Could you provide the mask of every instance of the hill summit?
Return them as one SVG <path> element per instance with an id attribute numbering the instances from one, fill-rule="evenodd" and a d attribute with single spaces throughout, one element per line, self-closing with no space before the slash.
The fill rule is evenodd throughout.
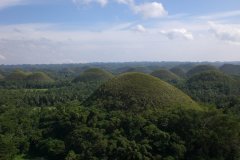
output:
<path id="1" fill-rule="evenodd" d="M 181 78 L 179 77 L 175 74 L 168 70 L 164 69 L 159 69 L 161 70 L 157 70 L 151 73 L 151 75 L 160 79 L 164 81 L 171 82 L 176 82 Z"/>
<path id="2" fill-rule="evenodd" d="M 55 81 L 46 74 L 42 72 L 36 72 L 34 73 L 33 73 L 28 76 L 27 76 L 26 80 L 28 81 L 41 82 L 53 82 Z"/>
<path id="3" fill-rule="evenodd" d="M 11 74 L 6 77 L 6 80 L 11 81 L 22 81 L 26 79 L 29 74 L 21 70 L 17 69 L 18 70 L 13 71 Z"/>
<path id="4" fill-rule="evenodd" d="M 185 88 L 187 89 L 189 95 L 198 101 L 202 101 L 202 102 L 215 104 L 219 107 L 231 106 L 231 104 L 223 104 L 224 100 L 228 99 L 230 100 L 226 102 L 229 102 L 234 103 L 234 97 L 238 98 L 240 94 L 240 87 L 238 83 L 238 81 L 227 75 L 219 71 L 207 71 L 195 75 L 190 78 L 187 80 Z"/>
<path id="5" fill-rule="evenodd" d="M 186 78 L 186 74 L 183 69 L 182 69 L 178 67 L 174 67 L 170 69 L 171 72 L 177 75 L 182 78 Z"/>
<path id="6" fill-rule="evenodd" d="M 102 107 L 107 109 L 114 110 L 130 110 L 128 109 L 139 110 L 149 108 L 156 108 L 177 107 L 198 108 L 198 105 L 189 97 L 181 91 L 173 86 L 161 80 L 150 75 L 145 74 L 141 73 L 132 72 L 130 73 L 122 74 L 110 80 L 102 85 L 86 100 L 85 105 L 94 105 Z"/>
<path id="7" fill-rule="evenodd" d="M 208 71 L 217 71 L 217 68 L 213 67 L 215 66 L 207 65 L 199 65 L 191 69 L 187 72 L 187 75 L 190 77 L 196 74 Z"/>

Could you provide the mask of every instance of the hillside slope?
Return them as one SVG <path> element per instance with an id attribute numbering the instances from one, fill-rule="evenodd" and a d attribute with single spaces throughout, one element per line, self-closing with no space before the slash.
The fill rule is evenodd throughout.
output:
<path id="1" fill-rule="evenodd" d="M 141 73 L 137 73 L 133 72 L 134 73 L 126 73 L 118 76 L 114 78 L 102 85 L 101 85 L 99 89 L 95 91 L 95 93 L 89 97 L 85 104 L 90 105 L 95 105 L 109 109 L 116 109 L 127 110 L 131 109 L 138 110 L 149 108 L 166 108 L 170 107 L 171 108 L 175 107 L 198 108 L 198 105 L 189 97 L 181 91 L 173 86 L 159 79 L 152 76 Z"/>

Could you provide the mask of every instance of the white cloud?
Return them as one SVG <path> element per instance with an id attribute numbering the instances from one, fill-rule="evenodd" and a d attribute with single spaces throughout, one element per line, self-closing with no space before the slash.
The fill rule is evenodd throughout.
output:
<path id="1" fill-rule="evenodd" d="M 133 6 L 133 9 L 136 14 L 140 14 L 145 18 L 157 18 L 165 16 L 168 14 L 166 10 L 164 8 L 162 4 L 157 2 L 151 2 L 149 3 L 145 3 L 138 5 Z"/>
<path id="2" fill-rule="evenodd" d="M 240 16 L 240 10 L 235 10 L 233 11 L 221 12 L 207 15 L 203 16 L 199 16 L 198 18 L 206 20 L 210 20 L 219 19 L 233 17 Z"/>
<path id="3" fill-rule="evenodd" d="M 182 38 L 180 39 L 193 40 L 194 38 L 193 34 L 186 29 L 184 28 L 180 28 L 180 29 L 164 30 L 160 31 L 160 33 L 166 36 L 167 36 L 168 39 L 172 40 Z"/>
<path id="4" fill-rule="evenodd" d="M 132 5 L 135 3 L 134 0 L 117 0 L 115 1 L 121 4 Z"/>
<path id="5" fill-rule="evenodd" d="M 0 9 L 2 9 L 12 6 L 22 4 L 26 2 L 26 0 L 0 0 Z"/>
<path id="6" fill-rule="evenodd" d="M 119 26 L 113 27 L 109 27 L 109 24 L 106 24 L 107 27 L 101 31 L 95 32 L 87 30 L 60 30 L 61 27 L 56 24 L 33 24 L 11 25 L 0 25 L 0 54 L 1 54 L 8 58 L 0 63 L 8 64 L 31 63 L 45 63 L 84 62 L 127 61 L 143 61 L 182 60 L 186 61 L 191 60 L 195 61 L 202 60 L 234 60 L 240 58 L 239 49 L 240 51 L 240 45 L 232 45 L 228 43 L 217 41 L 208 31 L 208 25 L 205 29 L 205 34 L 203 37 L 197 36 L 198 30 L 192 29 L 196 24 L 188 23 L 183 27 L 181 23 L 170 26 L 163 21 L 161 26 L 148 26 L 147 31 L 142 34 L 137 34 L 132 31 L 133 27 L 137 28 L 141 30 L 144 24 L 137 25 L 134 23 L 119 24 Z M 182 40 L 184 39 L 194 39 L 190 41 Z"/>
<path id="7" fill-rule="evenodd" d="M 157 18 L 165 16 L 169 13 L 167 12 L 162 4 L 158 2 L 147 2 L 140 4 L 136 4 L 134 0 L 116 0 L 117 3 L 128 5 L 135 14 L 137 14 L 141 15 L 145 18 Z"/>
<path id="8" fill-rule="evenodd" d="M 102 6 L 103 6 L 107 5 L 108 1 L 109 0 L 71 0 L 74 2 L 72 3 L 79 4 L 84 4 L 97 3 L 101 5 Z"/>
<path id="9" fill-rule="evenodd" d="M 210 32 L 214 34 L 216 38 L 219 38 L 217 39 L 225 41 L 229 42 L 238 43 L 240 44 L 240 25 L 232 24 L 217 24 L 213 22 L 209 22 L 210 28 Z"/>
<path id="10" fill-rule="evenodd" d="M 6 57 L 0 54 L 0 60 L 5 60 L 6 58 Z"/>
<path id="11" fill-rule="evenodd" d="M 129 6 L 130 9 L 136 14 L 138 14 L 144 17 L 145 18 L 157 18 L 165 16 L 169 13 L 167 12 L 162 4 L 158 2 L 146 2 L 141 4 L 137 4 L 136 5 L 135 0 L 114 0 L 114 2 L 116 2 L 120 4 L 123 4 Z M 73 0 L 71 1 L 75 4 L 83 4 L 98 3 L 102 6 L 104 6 L 108 4 L 109 0 Z"/>
<path id="12" fill-rule="evenodd" d="M 146 28 L 142 25 L 138 24 L 140 25 L 137 25 L 134 27 L 133 28 L 134 31 L 139 32 L 146 32 Z"/>

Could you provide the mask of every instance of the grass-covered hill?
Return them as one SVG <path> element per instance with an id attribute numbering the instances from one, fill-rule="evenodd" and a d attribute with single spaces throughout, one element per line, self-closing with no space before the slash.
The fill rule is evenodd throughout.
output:
<path id="1" fill-rule="evenodd" d="M 142 66 L 138 66 L 140 67 L 127 67 L 121 68 L 119 69 L 119 73 L 134 72 L 147 73 L 151 73 L 151 69 L 147 68 L 149 67 Z"/>
<path id="2" fill-rule="evenodd" d="M 186 88 L 188 92 L 195 100 L 202 101 L 202 102 L 215 104 L 219 107 L 230 106 L 232 106 L 231 102 L 234 102 L 235 99 L 240 96 L 240 88 L 239 84 L 236 80 L 229 76 L 219 71 L 206 71 L 208 72 L 203 72 L 195 75 L 188 79 L 186 83 Z"/>
<path id="3" fill-rule="evenodd" d="M 47 73 L 41 72 L 35 72 L 33 73 L 29 72 L 25 72 L 21 70 L 16 70 L 14 71 L 7 76 L 6 76 L 5 80 L 8 81 L 17 81 L 15 82 L 19 81 L 32 82 L 53 82 L 55 81 L 46 74 Z"/>
<path id="4" fill-rule="evenodd" d="M 27 73 L 21 70 L 16 70 L 14 71 L 7 76 L 6 79 L 8 81 L 22 81 L 26 79 L 29 74 L 30 73 Z"/>
<path id="5" fill-rule="evenodd" d="M 227 74 L 234 75 L 239 75 L 240 77 L 240 65 L 228 64 L 224 64 L 224 65 L 220 67 L 220 70 Z"/>
<path id="6" fill-rule="evenodd" d="M 46 74 L 47 73 L 41 72 L 34 72 L 36 73 L 29 74 L 26 78 L 27 81 L 34 82 L 45 82 L 50 83 L 55 81 Z"/>
<path id="7" fill-rule="evenodd" d="M 105 81 L 110 79 L 114 77 L 113 76 L 111 73 L 101 69 L 97 68 L 91 68 L 86 70 L 73 80 L 73 82 L 83 82 L 98 81 Z"/>
<path id="8" fill-rule="evenodd" d="M 154 71 L 151 73 L 151 75 L 160 79 L 164 81 L 169 82 L 175 83 L 180 80 L 180 77 L 168 70 L 162 69 Z"/>
<path id="9" fill-rule="evenodd" d="M 171 72 L 178 76 L 182 78 L 185 78 L 186 76 L 186 74 L 183 69 L 182 69 L 178 67 L 174 67 L 170 69 Z"/>
<path id="10" fill-rule="evenodd" d="M 213 67 L 215 66 L 207 65 L 199 65 L 191 69 L 187 72 L 187 76 L 190 77 L 194 75 L 202 72 L 211 71 L 217 71 L 217 68 Z"/>
<path id="11" fill-rule="evenodd" d="M 112 110 L 140 110 L 148 108 L 153 108 L 157 109 L 178 107 L 198 108 L 198 105 L 189 97 L 181 91 L 173 86 L 153 76 L 141 73 L 131 72 L 133 73 L 126 73 L 118 76 L 110 80 L 102 85 L 89 97 L 85 103 L 85 105 L 95 105 Z"/>

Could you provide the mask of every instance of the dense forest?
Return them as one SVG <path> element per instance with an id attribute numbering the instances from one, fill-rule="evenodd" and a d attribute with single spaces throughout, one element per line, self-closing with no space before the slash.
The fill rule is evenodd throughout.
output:
<path id="1" fill-rule="evenodd" d="M 0 160 L 79 160 L 86 159 L 95 160 L 99 159 L 108 160 L 116 159 L 123 160 L 221 160 L 240 160 L 240 62 L 234 62 L 227 64 L 220 62 L 189 63 L 185 62 L 137 62 L 135 63 L 102 63 L 43 65 L 0 65 Z"/>

